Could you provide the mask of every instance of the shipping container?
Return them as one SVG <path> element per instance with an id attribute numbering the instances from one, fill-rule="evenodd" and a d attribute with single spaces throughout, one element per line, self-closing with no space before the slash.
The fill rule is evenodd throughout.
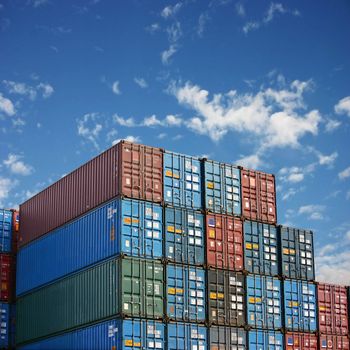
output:
<path id="1" fill-rule="evenodd" d="M 0 256 L 0 282 L 1 286 L 0 293 L 0 300 L 6 302 L 12 302 L 14 297 L 15 287 L 15 273 L 16 269 L 15 264 L 15 260 L 14 255 L 1 253 Z"/>
<path id="2" fill-rule="evenodd" d="M 77 327 L 118 315 L 123 316 L 154 318 L 163 318 L 164 293 L 163 289 L 164 281 L 163 268 L 162 264 L 156 261 L 136 258 L 120 258 L 107 261 L 75 274 L 74 274 L 17 299 L 17 343 L 19 344 L 45 337 Z M 35 322 L 32 321 L 35 314 Z"/>
<path id="3" fill-rule="evenodd" d="M 323 349 L 330 350 L 350 350 L 349 339 L 347 336 L 333 335 L 322 335 L 322 333 L 319 337 L 319 350 L 325 350 Z"/>
<path id="4" fill-rule="evenodd" d="M 18 236 L 19 232 L 19 211 L 15 210 L 12 210 L 12 215 L 13 213 L 12 220 L 12 251 L 13 253 L 17 253 Z"/>
<path id="5" fill-rule="evenodd" d="M 203 265 L 205 251 L 204 216 L 200 212 L 189 209 L 179 208 L 175 208 L 165 207 L 165 234 L 166 250 L 165 255 L 166 259 L 173 262 L 197 265 Z"/>
<path id="6" fill-rule="evenodd" d="M 312 281 L 315 280 L 314 254 L 313 241 L 313 233 L 314 232 L 295 228 L 280 226 L 279 229 L 279 235 L 281 242 L 282 270 L 282 275 L 288 278 L 308 280 Z"/>
<path id="7" fill-rule="evenodd" d="M 243 249 L 243 224 L 241 218 L 227 215 L 206 213 L 206 218 L 207 246 L 206 244 L 207 256 L 207 265 L 216 268 L 229 269 L 227 270 L 239 271 L 243 270 L 244 266 Z"/>
<path id="8" fill-rule="evenodd" d="M 248 345 L 249 350 L 284 350 L 283 334 L 281 332 L 262 330 L 252 330 L 248 332 L 248 341 L 249 347 Z"/>
<path id="9" fill-rule="evenodd" d="M 244 248 L 245 270 L 249 272 L 249 273 L 276 276 L 279 274 L 279 260 L 278 249 L 277 230 L 275 226 L 258 222 L 245 220 L 243 225 L 244 229 Z"/>
<path id="10" fill-rule="evenodd" d="M 243 168 L 241 171 L 242 209 L 242 213 L 245 218 L 252 220 L 260 221 L 273 224 L 277 223 L 276 195 L 275 186 L 275 176 L 271 174 L 268 174 Z"/>
<path id="11" fill-rule="evenodd" d="M 287 330 L 302 332 L 315 332 L 317 329 L 317 312 L 316 291 L 316 287 L 314 283 L 298 280 L 287 280 L 289 279 L 283 281 L 284 295 L 284 304 L 285 326 Z"/>
<path id="12" fill-rule="evenodd" d="M 247 350 L 246 336 L 246 332 L 244 329 L 240 328 L 221 326 L 211 326 L 208 333 L 209 337 L 208 342 L 209 347 L 207 348 L 210 350 Z"/>
<path id="13" fill-rule="evenodd" d="M 246 278 L 246 285 L 247 291 L 246 295 L 247 303 L 247 324 L 253 328 L 270 329 L 278 329 L 282 328 L 282 302 L 281 281 L 276 278 L 268 276 L 252 275 L 248 275 Z"/>
<path id="14" fill-rule="evenodd" d="M 134 318 L 136 319 L 113 319 L 75 330 L 19 347 L 19 350 L 98 350 L 122 350 L 145 349 L 149 350 L 158 349 L 165 349 L 165 324 L 152 320 L 145 320 Z"/>
<path id="15" fill-rule="evenodd" d="M 348 318 L 348 308 L 347 291 L 346 287 L 322 283 L 318 283 L 317 286 L 318 314 L 318 331 L 323 334 L 346 335 L 349 333 Z"/>
<path id="16" fill-rule="evenodd" d="M 288 332 L 287 332 L 285 335 L 285 349 L 288 350 L 317 350 L 318 348 L 318 339 L 316 335 L 311 333 Z"/>
<path id="17" fill-rule="evenodd" d="M 203 326 L 196 324 L 176 322 L 168 323 L 167 332 L 167 350 L 207 350 L 207 328 Z"/>
<path id="18" fill-rule="evenodd" d="M 221 214 L 237 215 L 237 216 L 241 215 L 241 187 L 240 171 L 237 167 L 230 164 L 222 163 L 215 161 L 203 159 L 204 186 L 205 208 L 209 211 Z"/>
<path id="19" fill-rule="evenodd" d="M 13 222 L 12 217 L 13 219 L 13 214 L 11 210 L 0 209 L 0 252 L 11 252 L 12 244 L 12 240 Z"/>
<path id="20" fill-rule="evenodd" d="M 15 331 L 14 326 L 15 326 L 14 315 L 14 307 L 11 305 L 7 303 L 0 302 L 0 349 L 9 349 L 13 347 L 14 345 L 14 335 Z"/>
<path id="21" fill-rule="evenodd" d="M 167 278 L 167 290 L 166 294 L 167 313 L 167 317 L 172 320 L 188 321 L 193 322 L 204 322 L 206 318 L 206 304 L 205 306 L 206 295 L 205 297 L 206 289 L 205 270 L 198 267 L 181 265 L 167 264 L 166 270 Z"/>
<path id="22" fill-rule="evenodd" d="M 166 151 L 164 154 L 164 202 L 173 206 L 184 207 L 192 209 L 202 209 L 202 187 L 201 182 L 202 176 L 199 158 L 189 156 Z"/>
<path id="23" fill-rule="evenodd" d="M 59 227 L 118 195 L 122 195 L 131 198 L 142 199 L 160 203 L 163 199 L 163 154 L 161 149 L 122 141 L 96 157 L 25 202 L 20 205 L 20 224 L 19 247 L 21 247 L 58 227 Z"/>
<path id="24" fill-rule="evenodd" d="M 233 326 L 239 327 L 245 325 L 245 302 L 244 298 L 245 294 L 244 281 L 244 275 L 236 272 L 223 270 L 208 270 L 208 309 L 209 323 L 211 324 Z"/>
<path id="25" fill-rule="evenodd" d="M 114 199 L 71 222 L 28 244 L 18 251 L 17 283 L 17 295 L 21 295 L 33 289 L 44 285 L 64 276 L 96 263 L 107 258 L 121 254 L 139 257 L 161 259 L 163 255 L 163 208 L 157 204 L 138 200 L 124 199 Z"/>

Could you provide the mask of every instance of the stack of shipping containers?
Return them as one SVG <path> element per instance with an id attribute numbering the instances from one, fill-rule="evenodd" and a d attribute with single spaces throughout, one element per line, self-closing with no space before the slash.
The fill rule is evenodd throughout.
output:
<path id="1" fill-rule="evenodd" d="M 12 348 L 14 344 L 15 328 L 15 307 L 14 302 L 16 275 L 16 254 L 17 238 L 19 221 L 18 212 L 15 210 L 0 209 L 0 289 L 1 287 L 0 294 L 0 349 L 5 349 Z"/>
<path id="2" fill-rule="evenodd" d="M 312 231 L 277 226 L 275 179 L 273 175 L 210 160 L 188 156 L 122 141 L 21 205 L 21 221 L 17 273 L 17 349 L 88 349 L 247 350 L 348 349 L 348 328 L 345 299 L 346 289 L 315 283 Z M 322 344 L 343 344 L 331 347 Z"/>

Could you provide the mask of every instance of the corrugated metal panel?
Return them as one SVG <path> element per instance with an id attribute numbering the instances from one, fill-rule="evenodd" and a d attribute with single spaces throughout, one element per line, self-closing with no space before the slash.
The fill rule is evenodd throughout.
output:
<path id="1" fill-rule="evenodd" d="M 211 350 L 247 350 L 246 337 L 246 333 L 244 329 L 231 327 L 219 326 L 213 326 L 209 328 L 209 332 L 208 349 Z"/>
<path id="2" fill-rule="evenodd" d="M 243 256 L 243 224 L 241 218 L 225 215 L 208 213 L 206 216 L 207 244 L 207 265 L 217 268 L 230 269 L 228 270 L 239 271 L 243 270 L 244 261 Z"/>
<path id="3" fill-rule="evenodd" d="M 205 196 L 205 208 L 211 212 L 234 215 L 241 215 L 241 193 L 240 172 L 237 167 L 229 164 L 208 160 L 204 160 Z"/>
<path id="4" fill-rule="evenodd" d="M 15 259 L 12 255 L 8 254 L 0 254 L 0 301 L 11 302 L 14 296 L 15 282 L 15 270 L 16 272 L 15 263 Z"/>
<path id="5" fill-rule="evenodd" d="M 322 350 L 326 349 L 329 350 L 349 350 L 350 348 L 349 338 L 347 336 L 331 335 L 320 335 L 319 340 L 319 349 Z"/>
<path id="6" fill-rule="evenodd" d="M 288 278 L 311 280 L 311 281 L 315 280 L 315 276 L 313 242 L 313 233 L 310 231 L 282 226 L 279 229 L 279 233 L 281 241 L 282 269 L 282 275 Z"/>
<path id="7" fill-rule="evenodd" d="M 195 324 L 189 324 L 177 322 L 175 323 L 169 323 L 167 333 L 167 350 L 207 350 L 207 331 L 206 327 Z"/>
<path id="8" fill-rule="evenodd" d="M 20 247 L 54 229 L 70 221 L 103 203 L 120 194 L 133 198 L 151 200 L 158 203 L 162 202 L 163 185 L 162 180 L 163 164 L 162 151 L 159 149 L 122 141 L 58 181 L 21 205 L 20 232 L 19 243 Z"/>
<path id="9" fill-rule="evenodd" d="M 317 286 L 318 314 L 318 331 L 325 334 L 346 335 L 349 333 L 348 316 L 348 308 L 347 291 L 346 287 L 339 286 L 322 283 L 318 283 Z"/>
<path id="10" fill-rule="evenodd" d="M 282 314 L 281 283 L 279 279 L 267 276 L 249 275 L 246 280 L 247 288 L 246 298 L 247 300 L 247 324 L 255 328 L 280 329 L 282 326 Z"/>
<path id="11" fill-rule="evenodd" d="M 201 268 L 189 266 L 168 264 L 166 269 L 167 275 L 167 315 L 169 319 L 174 320 L 197 322 L 204 322 L 206 318 L 206 314 L 205 295 L 206 291 L 205 274 L 205 270 Z"/>
<path id="12" fill-rule="evenodd" d="M 285 334 L 285 349 L 288 350 L 317 350 L 318 348 L 318 340 L 316 335 L 311 333 L 305 333 L 289 332 Z"/>
<path id="13" fill-rule="evenodd" d="M 14 320 L 14 306 L 7 303 L 0 302 L 0 349 L 8 349 L 14 346 L 15 321 Z"/>
<path id="14" fill-rule="evenodd" d="M 284 304 L 285 324 L 285 328 L 292 331 L 309 332 L 315 332 L 317 329 L 317 324 L 316 320 L 317 316 L 316 289 L 315 284 L 309 282 L 298 280 L 284 280 Z"/>
<path id="15" fill-rule="evenodd" d="M 248 331 L 248 338 L 249 350 L 283 350 L 284 346 L 283 338 L 283 334 L 281 332 L 271 331 L 256 330 Z"/>
<path id="16" fill-rule="evenodd" d="M 217 270 L 208 270 L 208 308 L 209 322 L 218 325 L 243 326 L 245 325 L 245 306 L 244 297 L 245 293 L 244 282 L 244 275 L 242 274 L 231 271 Z"/>
<path id="17" fill-rule="evenodd" d="M 244 221 L 244 239 L 245 243 L 244 247 L 245 261 L 245 270 L 251 273 L 277 276 L 279 272 L 279 266 L 278 259 L 279 261 L 278 248 L 277 231 L 275 226 L 251 221 Z"/>
<path id="18" fill-rule="evenodd" d="M 72 222 L 55 230 L 20 249 L 18 255 L 17 278 L 17 295 L 21 295 L 33 289 L 44 285 L 64 276 L 105 259 L 121 253 L 140 257 L 159 258 L 163 256 L 162 252 L 163 236 L 162 213 L 163 209 L 160 205 L 138 200 L 122 199 L 115 199 L 92 211 Z"/>
<path id="19" fill-rule="evenodd" d="M 204 230 L 204 216 L 199 212 L 188 209 L 172 208 L 167 207 L 165 210 L 165 230 L 166 250 L 165 257 L 170 261 L 189 264 L 200 265 L 204 265 L 204 255 L 205 251 L 204 247 L 205 243 Z"/>
<path id="20" fill-rule="evenodd" d="M 170 205 L 184 207 L 192 209 L 202 209 L 202 204 L 201 171 L 200 162 L 198 158 L 166 151 L 164 154 L 164 201 Z"/>
<path id="21" fill-rule="evenodd" d="M 163 286 L 164 282 L 162 265 L 155 261 L 138 259 L 124 258 L 125 259 L 110 260 L 76 274 L 67 277 L 32 293 L 19 298 L 17 302 L 17 342 L 20 344 L 24 342 L 33 340 L 101 320 L 118 314 L 135 317 L 147 317 L 154 318 L 163 316 Z M 32 317 L 36 315 L 34 323 Z"/>
<path id="22" fill-rule="evenodd" d="M 255 220 L 275 224 L 277 221 L 276 202 L 275 183 L 275 179 L 274 175 L 242 168 L 241 173 L 242 205 L 242 210 L 243 216 L 251 220 Z"/>
<path id="23" fill-rule="evenodd" d="M 8 210 L 0 209 L 0 252 L 11 252 L 11 246 L 13 222 L 12 219 L 13 215 L 12 211 Z"/>

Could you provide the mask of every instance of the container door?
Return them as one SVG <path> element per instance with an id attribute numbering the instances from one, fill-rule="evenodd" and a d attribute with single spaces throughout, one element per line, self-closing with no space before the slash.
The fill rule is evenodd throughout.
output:
<path id="1" fill-rule="evenodd" d="M 242 202 L 242 210 L 243 216 L 252 220 L 258 220 L 258 193 L 257 180 L 255 172 L 250 171 L 246 170 L 241 170 L 241 180 Z"/>
<path id="2" fill-rule="evenodd" d="M 143 332 L 144 336 L 145 335 L 143 344 L 142 349 L 152 350 L 157 349 L 165 349 L 165 327 L 164 323 L 148 320 L 142 320 Z"/>
<path id="3" fill-rule="evenodd" d="M 304 329 L 300 323 L 299 315 L 300 311 L 300 303 L 298 287 L 297 281 L 285 280 L 284 283 L 284 296 L 285 302 L 284 300 L 285 308 L 285 328 L 292 330 L 301 331 Z"/>
<path id="4" fill-rule="evenodd" d="M 264 277 L 265 283 L 265 292 L 264 299 L 266 314 L 266 327 L 274 329 L 278 329 L 282 327 L 281 312 L 281 285 L 279 280 L 275 278 L 268 277 Z"/>
<path id="5" fill-rule="evenodd" d="M 185 262 L 189 264 L 201 265 L 204 264 L 204 217 L 201 213 L 194 211 L 185 211 L 183 216 L 184 222 L 184 228 L 187 228 L 185 236 L 186 238 L 187 247 L 183 246 L 184 251 L 185 258 L 186 256 Z"/>
<path id="6" fill-rule="evenodd" d="M 183 224 L 183 210 L 175 208 L 165 208 L 165 216 L 166 224 L 165 222 L 166 234 L 166 256 L 170 261 L 179 262 L 184 262 L 184 249 L 183 247 L 185 243 L 185 228 Z"/>
<path id="7" fill-rule="evenodd" d="M 241 200 L 240 177 L 240 173 L 239 169 L 227 164 L 223 164 L 222 169 L 221 167 L 222 173 L 222 179 L 224 179 L 224 184 L 225 188 L 223 189 L 224 199 L 224 206 L 226 214 L 235 215 L 241 215 Z"/>
<path id="8" fill-rule="evenodd" d="M 199 160 L 189 157 L 182 156 L 184 163 L 184 170 L 185 186 L 184 184 L 185 192 L 185 206 L 189 208 L 198 209 L 202 208 L 201 183 L 201 173 L 200 169 L 201 169 Z"/>
<path id="9" fill-rule="evenodd" d="M 208 282 L 209 304 L 209 322 L 219 325 L 225 325 L 229 322 L 226 319 L 226 311 L 227 313 L 225 302 L 225 271 L 221 270 L 208 270 Z"/>
<path id="10" fill-rule="evenodd" d="M 302 299 L 302 308 L 300 311 L 300 318 L 303 326 L 302 330 L 311 332 L 316 331 L 317 327 L 316 322 L 316 289 L 314 284 L 303 282 L 299 282 L 299 292 Z"/>
<path id="11" fill-rule="evenodd" d="M 213 267 L 220 268 L 227 268 L 226 260 L 224 256 L 225 243 L 224 239 L 225 235 L 223 219 L 222 215 L 216 214 L 206 214 L 207 236 L 207 261 L 208 265 Z"/>
<path id="12" fill-rule="evenodd" d="M 120 330 L 121 332 L 122 344 L 122 349 L 138 349 L 145 346 L 145 340 L 143 333 L 142 324 L 140 319 L 135 319 L 131 320 L 121 320 L 120 322 L 122 329 Z"/>
<path id="13" fill-rule="evenodd" d="M 247 276 L 247 295 L 248 321 L 247 319 L 248 324 L 254 327 L 258 328 L 262 328 L 266 327 L 265 316 L 265 305 L 263 301 L 264 299 L 264 289 L 263 291 L 264 286 L 262 276 Z"/>
<path id="14" fill-rule="evenodd" d="M 163 318 L 163 310 L 164 294 L 163 287 L 164 283 L 163 268 L 163 264 L 153 261 L 149 261 L 145 260 L 143 264 L 144 268 L 143 275 L 144 284 L 143 282 L 143 288 L 145 288 L 145 299 L 143 300 L 145 309 L 144 313 L 145 317 L 154 318 Z"/>
<path id="15" fill-rule="evenodd" d="M 204 162 L 205 182 L 205 191 L 206 209 L 213 212 L 218 213 L 223 213 L 224 211 L 223 203 L 222 184 L 220 164 L 218 162 L 206 161 Z"/>
<path id="16" fill-rule="evenodd" d="M 185 301 L 185 281 L 186 277 L 184 269 L 182 266 L 177 266 L 168 264 L 167 267 L 167 315 L 170 319 L 175 320 L 185 320 L 189 317 L 186 311 L 185 313 L 186 308 Z"/>
<path id="17" fill-rule="evenodd" d="M 186 350 L 187 348 L 187 339 L 185 331 L 185 324 L 181 323 L 169 323 L 167 329 L 168 332 L 167 337 L 168 350 Z"/>
<path id="18" fill-rule="evenodd" d="M 180 156 L 175 154 L 166 152 L 164 155 L 164 200 L 165 202 L 175 206 L 181 206 L 182 201 L 181 200 L 181 187 L 180 185 L 181 177 Z"/>
<path id="19" fill-rule="evenodd" d="M 143 146 L 143 160 L 142 175 L 144 183 L 144 194 L 143 199 L 151 201 L 160 203 L 163 199 L 163 154 L 160 149 L 146 146 Z"/>
<path id="20" fill-rule="evenodd" d="M 245 295 L 244 284 L 244 278 L 243 274 L 239 274 L 234 272 L 226 272 L 227 277 L 226 286 L 227 284 L 226 299 L 226 309 L 229 314 L 229 325 L 234 326 L 245 326 L 245 304 L 244 299 Z"/>
<path id="21" fill-rule="evenodd" d="M 188 319 L 191 321 L 198 322 L 205 321 L 206 317 L 205 299 L 206 297 L 205 273 L 204 269 L 193 267 L 189 267 L 188 274 L 188 303 L 189 315 Z"/>
<path id="22" fill-rule="evenodd" d="M 229 270 L 239 271 L 243 270 L 243 224 L 241 219 L 239 218 L 227 216 L 224 220 L 225 220 L 225 229 L 227 240 L 224 245 L 224 249 L 227 248 L 227 263 L 226 265 Z"/>

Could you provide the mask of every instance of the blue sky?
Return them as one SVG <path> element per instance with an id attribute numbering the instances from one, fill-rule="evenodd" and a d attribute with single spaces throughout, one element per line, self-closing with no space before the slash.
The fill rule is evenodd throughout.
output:
<path id="1" fill-rule="evenodd" d="M 350 133 L 350 3 L 346 1 L 247 1 L 221 0 L 136 1 L 88 0 L 80 1 L 29 0 L 0 1 L 0 206 L 13 207 L 121 139 L 125 138 L 183 153 L 236 163 L 276 174 L 278 194 L 278 223 L 313 229 L 315 233 L 318 279 L 350 284 Z"/>

